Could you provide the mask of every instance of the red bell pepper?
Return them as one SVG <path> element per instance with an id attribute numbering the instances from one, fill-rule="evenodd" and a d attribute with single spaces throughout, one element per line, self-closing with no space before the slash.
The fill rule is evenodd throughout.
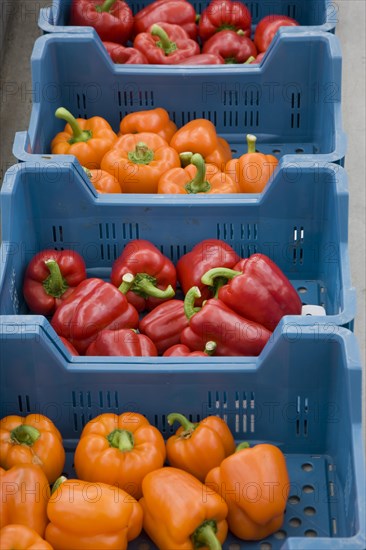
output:
<path id="1" fill-rule="evenodd" d="M 199 20 L 199 35 L 203 43 L 220 30 L 228 29 L 234 31 L 243 30 L 246 36 L 250 36 L 252 18 L 249 10 L 244 3 L 230 0 L 212 0 L 202 13 Z"/>
<path id="2" fill-rule="evenodd" d="M 76 252 L 72 250 L 65 250 L 59 251 L 50 249 L 46 249 L 35 255 L 28 264 L 24 277 L 23 288 L 24 299 L 32 313 L 43 315 L 51 315 L 63 301 L 72 293 L 76 286 L 86 278 L 86 268 L 83 258 Z"/>
<path id="3" fill-rule="evenodd" d="M 281 26 L 298 26 L 299 24 L 296 20 L 290 17 L 283 15 L 267 15 L 258 22 L 255 32 L 254 37 L 254 42 L 257 48 L 258 52 L 265 52 L 268 48 L 273 38 Z"/>
<path id="4" fill-rule="evenodd" d="M 269 330 L 260 324 L 243 318 L 236 313 L 220 300 L 214 298 L 207 301 L 199 311 L 194 306 L 195 299 L 201 296 L 198 287 L 192 287 L 186 295 L 184 301 L 185 311 L 190 323 L 188 328 L 184 329 L 181 335 L 181 343 L 186 345 L 193 350 L 203 350 L 209 340 L 216 343 L 216 356 L 255 356 L 259 355 L 272 334 Z"/>
<path id="5" fill-rule="evenodd" d="M 215 342 L 210 342 L 210 341 L 206 343 L 204 351 L 191 351 L 189 347 L 183 344 L 177 344 L 172 346 L 166 350 L 163 354 L 164 357 L 175 356 L 181 356 L 179 357 L 188 356 L 199 356 L 206 357 L 212 355 L 214 355 L 216 347 Z"/>
<path id="6" fill-rule="evenodd" d="M 201 53 L 186 59 L 176 64 L 179 65 L 207 65 L 224 64 L 224 59 L 220 55 L 216 54 L 210 54 L 212 53 L 205 54 Z"/>
<path id="7" fill-rule="evenodd" d="M 186 58 L 191 57 L 200 53 L 199 44 L 190 38 L 184 29 L 177 25 L 161 22 L 154 24 L 150 27 L 148 32 L 139 33 L 134 39 L 133 46 L 144 54 L 147 58 L 150 64 L 176 64 Z M 185 1 L 179 0 L 180 5 Z"/>
<path id="8" fill-rule="evenodd" d="M 132 32 L 134 19 L 132 11 L 126 2 L 122 0 L 84 0 L 72 0 L 70 16 L 70 25 L 83 26 L 90 26 L 94 28 L 102 40 L 124 44 L 128 41 Z"/>
<path id="9" fill-rule="evenodd" d="M 112 42 L 104 41 L 103 43 L 105 47 L 113 62 L 117 64 L 149 64 L 147 59 L 142 52 L 131 47 L 125 47 L 120 44 Z"/>
<path id="10" fill-rule="evenodd" d="M 249 64 L 260 64 L 266 52 L 261 52 L 255 57 L 250 57 L 247 61 L 246 63 Z"/>
<path id="11" fill-rule="evenodd" d="M 215 293 L 201 282 L 201 277 L 211 268 L 224 266 L 229 268 L 233 268 L 240 258 L 230 245 L 218 239 L 208 239 L 202 241 L 194 246 L 192 250 L 181 257 L 176 264 L 177 276 L 183 291 L 185 295 L 192 286 L 198 286 L 201 292 L 202 296 L 201 300 L 196 302 L 199 304 L 204 300 L 212 297 Z"/>
<path id="12" fill-rule="evenodd" d="M 213 35 L 204 43 L 202 52 L 208 54 L 214 54 L 219 55 L 224 58 L 226 64 L 244 63 L 252 56 L 256 56 L 257 52 L 256 47 L 249 37 L 243 35 L 242 31 L 222 30 Z"/>
<path id="13" fill-rule="evenodd" d="M 60 337 L 60 338 L 66 348 L 72 356 L 79 356 L 79 354 L 74 346 L 65 338 L 61 336 Z"/>
<path id="14" fill-rule="evenodd" d="M 95 341 L 90 344 L 86 351 L 86 356 L 158 356 L 157 350 L 152 340 L 145 335 L 139 334 L 135 331 L 130 329 L 110 330 L 107 329 L 100 331 Z"/>
<path id="15" fill-rule="evenodd" d="M 90 278 L 82 282 L 68 299 L 64 301 L 56 311 L 52 319 L 51 324 L 58 335 L 64 337 L 69 340 L 79 353 L 84 353 L 90 343 L 95 340 L 100 331 L 107 328 L 114 331 L 123 328 L 137 328 L 139 319 L 137 311 L 127 300 L 125 295 L 111 284 L 97 278 Z M 128 283 L 124 282 L 124 290 Z"/>
<path id="16" fill-rule="evenodd" d="M 182 330 L 188 326 L 189 322 L 184 311 L 184 304 L 182 300 L 170 300 L 160 304 L 146 315 L 139 323 L 139 331 L 149 337 L 155 344 L 160 354 L 170 347 L 180 342 L 180 334 Z"/>
<path id="17" fill-rule="evenodd" d="M 273 331 L 282 317 L 286 315 L 300 315 L 302 307 L 300 298 L 289 280 L 277 265 L 268 257 L 262 254 L 254 254 L 247 259 L 243 259 L 235 266 L 233 270 L 216 268 L 209 271 L 202 277 L 202 282 L 213 287 L 215 283 L 215 278 L 227 278 L 228 282 L 218 290 L 218 298 L 239 315 L 263 325 L 269 330 Z"/>
<path id="18" fill-rule="evenodd" d="M 190 38 L 196 39 L 197 35 L 196 12 L 194 7 L 190 2 L 183 0 L 156 0 L 139 11 L 134 17 L 134 23 L 133 32 L 134 36 L 140 33 L 148 31 L 153 24 L 164 22 L 178 25 L 185 30 Z"/>
<path id="19" fill-rule="evenodd" d="M 176 286 L 176 272 L 174 264 L 165 256 L 149 241 L 140 239 L 136 239 L 129 242 L 119 257 L 115 261 L 112 267 L 111 276 L 111 281 L 113 285 L 120 288 L 122 292 L 127 292 L 126 296 L 129 302 L 140 312 L 146 310 L 151 310 L 159 304 L 174 297 Z M 122 277 L 133 274 L 133 280 L 127 284 L 123 284 Z"/>

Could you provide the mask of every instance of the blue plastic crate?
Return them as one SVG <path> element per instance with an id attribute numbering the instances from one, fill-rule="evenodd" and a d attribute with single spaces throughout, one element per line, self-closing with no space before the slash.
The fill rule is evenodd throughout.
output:
<path id="1" fill-rule="evenodd" d="M 62 432 L 67 455 L 66 475 L 72 476 L 73 451 L 83 426 L 91 419 L 104 412 L 120 413 L 131 410 L 142 413 L 167 437 L 173 433 L 166 420 L 166 414 L 178 410 L 195 422 L 209 415 L 219 415 L 226 420 L 237 441 L 247 440 L 252 444 L 267 442 L 277 445 L 286 455 L 291 485 L 284 523 L 279 531 L 260 542 L 242 542 L 230 534 L 223 550 L 257 550 L 261 549 L 284 550 L 363 550 L 365 546 L 365 464 L 361 424 L 361 365 L 355 335 L 343 328 L 331 335 L 325 327 L 306 327 L 304 318 L 297 326 L 282 321 L 259 358 L 211 358 L 206 361 L 198 358 L 166 358 L 164 362 L 157 358 L 114 358 L 109 364 L 89 358 L 87 364 L 67 363 L 62 353 L 53 344 L 42 321 L 12 332 L 6 318 L 1 327 L 1 415 L 40 412 L 51 418 Z M 128 545 L 132 550 L 156 548 L 143 533 L 139 538 Z"/>
<path id="2" fill-rule="evenodd" d="M 299 165 L 283 164 L 275 174 L 265 193 L 250 195 L 142 195 L 133 194 L 98 195 L 77 162 L 65 165 L 20 163 L 7 171 L 0 194 L 2 215 L 2 239 L 0 273 L 0 315 L 14 315 L 14 322 L 26 326 L 39 323 L 39 318 L 29 315 L 22 296 L 22 280 L 27 263 L 36 252 L 49 247 L 57 249 L 73 248 L 84 257 L 89 275 L 108 278 L 113 263 L 130 240 L 138 238 L 150 240 L 175 263 L 199 241 L 210 238 L 222 239 L 234 248 L 242 258 L 257 252 L 267 254 L 283 270 L 299 293 L 304 304 L 324 305 L 327 315 L 307 317 L 314 326 L 326 323 L 330 332 L 341 325 L 352 327 L 355 314 L 355 291 L 351 288 L 348 249 L 348 184 L 345 170 L 338 165 L 316 166 L 310 162 Z M 58 339 L 49 322 L 43 319 L 42 324 L 56 346 Z M 288 322 L 297 323 L 301 316 L 289 316 Z"/>
<path id="3" fill-rule="evenodd" d="M 338 4 L 329 0 L 250 0 L 245 3 L 252 15 L 253 25 L 254 27 L 260 19 L 267 15 L 274 14 L 278 14 L 290 16 L 298 21 L 302 27 L 306 27 L 306 30 L 317 30 L 334 32 L 338 21 L 339 11 Z M 54 0 L 51 6 L 40 10 L 38 25 L 46 33 L 56 32 L 84 32 L 85 28 L 79 27 L 67 26 L 68 24 L 72 0 Z M 130 6 L 134 14 L 152 2 L 149 0 L 127 0 L 128 5 Z M 189 2 L 195 7 L 197 13 L 202 13 L 203 9 L 210 3 L 209 0 L 194 0 Z"/>
<path id="4" fill-rule="evenodd" d="M 86 118 L 96 115 L 106 117 L 115 131 L 119 130 L 120 120 L 129 112 L 164 107 L 179 127 L 196 118 L 209 119 L 214 123 L 219 134 L 228 140 L 236 157 L 246 151 L 245 137 L 248 132 L 258 136 L 257 146 L 259 150 L 290 162 L 302 160 L 343 163 L 346 152 L 346 138 L 342 128 L 341 109 L 341 55 L 339 41 L 333 34 L 320 32 L 292 32 L 283 28 L 276 36 L 262 65 L 238 70 L 234 65 L 197 67 L 176 67 L 173 72 L 169 66 L 114 65 L 94 31 L 77 34 L 47 34 L 36 40 L 32 54 L 33 106 L 28 131 L 16 135 L 13 152 L 17 160 L 49 161 L 50 145 L 55 134 L 63 129 L 65 123 L 53 116 L 57 107 L 64 106 L 77 117 Z M 58 157 L 60 162 L 70 161 L 70 156 Z"/>

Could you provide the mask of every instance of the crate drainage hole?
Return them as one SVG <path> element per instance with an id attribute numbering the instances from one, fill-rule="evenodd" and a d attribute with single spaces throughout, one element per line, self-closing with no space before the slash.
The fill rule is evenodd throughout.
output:
<path id="1" fill-rule="evenodd" d="M 271 543 L 266 542 L 262 542 L 264 543 L 261 543 L 259 547 L 260 549 L 261 550 L 271 550 L 272 548 L 272 547 Z"/>
<path id="2" fill-rule="evenodd" d="M 233 543 L 229 544 L 229 550 L 240 550 L 240 545 L 237 543 Z"/>
<path id="3" fill-rule="evenodd" d="M 293 505 L 296 504 L 298 504 L 300 502 L 300 498 L 298 496 L 294 495 L 295 496 L 290 496 L 288 500 L 289 503 Z"/>
<path id="4" fill-rule="evenodd" d="M 281 150 L 279 149 L 274 149 L 273 148 L 272 153 L 277 154 L 281 153 Z"/>
<path id="5" fill-rule="evenodd" d="M 314 487 L 310 485 L 304 485 L 303 488 L 304 493 L 313 493 L 314 491 Z"/>
<path id="6" fill-rule="evenodd" d="M 294 151 L 298 154 L 304 153 L 304 149 L 302 148 L 298 148 Z"/>
<path id="7" fill-rule="evenodd" d="M 143 542 L 138 545 L 138 550 L 149 550 L 151 548 L 150 544 L 146 542 Z"/>
<path id="8" fill-rule="evenodd" d="M 304 513 L 309 516 L 312 516 L 316 514 L 316 509 L 313 507 L 309 506 L 304 508 Z"/>
<path id="9" fill-rule="evenodd" d="M 280 530 L 275 533 L 274 532 L 274 536 L 275 538 L 280 540 L 285 539 L 287 535 L 286 531 L 282 530 Z"/>
<path id="10" fill-rule="evenodd" d="M 313 465 L 309 463 L 306 463 L 302 464 L 302 469 L 307 472 L 309 472 L 313 470 Z"/>
<path id="11" fill-rule="evenodd" d="M 304 533 L 306 537 L 317 537 L 318 535 L 316 531 L 311 529 L 307 530 L 306 529 L 305 533 Z"/>
<path id="12" fill-rule="evenodd" d="M 296 528 L 300 526 L 301 524 L 301 520 L 298 518 L 294 517 L 289 520 L 289 525 L 292 527 Z"/>
<path id="13" fill-rule="evenodd" d="M 305 287 L 298 287 L 298 289 L 297 289 L 299 293 L 305 293 L 307 292 L 307 288 Z"/>

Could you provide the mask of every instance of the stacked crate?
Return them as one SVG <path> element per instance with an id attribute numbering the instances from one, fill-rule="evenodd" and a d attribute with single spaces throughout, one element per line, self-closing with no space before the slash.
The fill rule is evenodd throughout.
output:
<path id="1" fill-rule="evenodd" d="M 131 410 L 144 414 L 167 438 L 172 432 L 165 415 L 177 409 L 195 421 L 214 413 L 224 417 L 237 440 L 273 442 L 286 454 L 292 484 L 283 528 L 263 541 L 248 543 L 229 536 L 223 548 L 299 549 L 362 548 L 365 544 L 365 472 L 361 428 L 361 363 L 352 329 L 355 312 L 355 293 L 351 286 L 348 250 L 348 183 L 345 168 L 346 141 L 341 122 L 341 52 L 335 35 L 335 5 L 327 1 L 249 2 L 255 23 L 270 10 L 297 18 L 303 27 L 279 30 L 261 66 L 172 67 L 113 65 L 94 30 L 66 26 L 71 0 L 60 0 L 40 13 L 39 25 L 47 34 L 37 39 L 31 59 L 35 98 L 28 130 L 15 135 L 13 153 L 20 163 L 8 171 L 1 190 L 2 234 L 0 277 L 2 367 L 1 372 L 1 415 L 41 412 L 53 419 L 63 435 L 68 456 L 67 471 L 72 473 L 72 455 L 84 423 L 101 413 Z M 260 251 L 270 256 L 290 279 L 304 303 L 323 306 L 327 316 L 284 316 L 259 357 L 164 358 L 71 357 L 46 318 L 29 314 L 22 296 L 22 280 L 27 263 L 37 250 L 72 248 L 84 255 L 89 275 L 107 278 L 112 264 L 129 241 L 138 238 L 150 240 L 175 263 L 200 240 L 217 237 L 231 245 L 242 258 Z M 50 155 L 50 140 L 65 124 L 53 116 L 57 106 L 67 107 L 76 117 L 87 118 L 96 115 L 105 117 L 116 132 L 122 117 L 134 111 L 165 107 L 178 127 L 195 118 L 210 119 L 238 157 L 245 150 L 244 135 L 249 132 L 256 134 L 260 151 L 279 157 L 279 167 L 263 194 L 214 196 L 98 195 L 74 157 Z M 129 548 L 155 548 L 145 535 L 129 544 Z M 207 4 L 197 3 L 198 13 Z"/>

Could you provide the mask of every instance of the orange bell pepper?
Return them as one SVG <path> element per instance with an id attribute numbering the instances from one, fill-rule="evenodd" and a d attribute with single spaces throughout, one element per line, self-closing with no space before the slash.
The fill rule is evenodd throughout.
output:
<path id="1" fill-rule="evenodd" d="M 283 523 L 284 513 L 289 492 L 290 484 L 284 455 L 276 446 L 268 444 L 259 444 L 250 449 L 248 443 L 243 443 L 237 447 L 236 452 L 224 460 L 220 465 L 209 472 L 204 483 L 216 493 L 219 493 L 228 504 L 228 520 L 229 528 L 236 537 L 245 540 L 259 540 L 268 536 L 278 530 Z"/>
<path id="2" fill-rule="evenodd" d="M 222 172 L 213 164 L 205 164 L 202 155 L 196 153 L 191 156 L 190 164 L 183 168 L 174 168 L 166 172 L 160 177 L 158 185 L 158 193 L 192 194 L 203 193 L 212 194 L 235 193 L 240 192 L 239 187 L 229 176 Z"/>
<path id="3" fill-rule="evenodd" d="M 29 464 L 15 465 L 7 471 L 0 467 L 0 529 L 10 524 L 18 524 L 25 525 L 36 531 L 41 536 L 43 536 L 47 523 L 47 505 L 50 495 L 49 483 L 43 470 L 35 465 Z"/>
<path id="4" fill-rule="evenodd" d="M 171 140 L 170 145 L 180 153 L 183 165 L 190 161 L 191 154 L 198 153 L 204 157 L 205 162 L 215 165 L 220 171 L 224 172 L 226 163 L 233 157 L 228 142 L 217 135 L 215 126 L 211 121 L 203 119 L 196 119 L 189 122 L 179 129 L 174 135 Z"/>
<path id="5" fill-rule="evenodd" d="M 139 501 L 143 510 L 143 528 L 152 540 L 160 550 L 193 550 L 197 548 L 202 548 L 212 550 L 220 550 L 226 538 L 228 529 L 226 518 L 228 511 L 227 504 L 218 494 L 211 491 L 207 491 L 204 485 L 197 479 L 185 471 L 170 467 L 166 467 L 150 473 L 144 478 L 142 486 L 143 498 Z"/>
<path id="6" fill-rule="evenodd" d="M 76 473 L 79 478 L 88 481 L 102 482 L 120 487 L 136 498 L 141 498 L 141 484 L 144 477 L 147 473 L 163 466 L 166 456 L 165 443 L 162 435 L 142 414 L 126 412 L 118 416 L 111 413 L 104 413 L 95 418 L 85 425 L 76 449 L 74 460 Z"/>
<path id="7" fill-rule="evenodd" d="M 239 158 L 230 160 L 226 165 L 225 172 L 233 178 L 238 184 L 242 193 L 261 193 L 268 182 L 269 179 L 278 164 L 278 159 L 271 155 L 266 155 L 256 151 L 256 137 L 250 134 L 247 135 L 248 152 L 244 154 Z"/>
<path id="8" fill-rule="evenodd" d="M 119 135 L 132 134 L 144 132 L 151 132 L 157 134 L 169 143 L 170 143 L 172 137 L 177 130 L 176 124 L 171 120 L 167 111 L 162 108 L 156 108 L 154 109 L 135 112 L 128 114 L 121 120 Z"/>
<path id="9" fill-rule="evenodd" d="M 111 174 L 107 172 L 100 169 L 90 170 L 84 167 L 83 167 L 88 177 L 96 190 L 100 193 L 121 193 L 122 191 L 121 186 L 117 179 Z"/>
<path id="10" fill-rule="evenodd" d="M 209 416 L 197 423 L 191 423 L 184 415 L 177 413 L 170 413 L 166 419 L 171 426 L 177 420 L 181 425 L 175 434 L 166 441 L 167 459 L 171 466 L 179 468 L 188 472 L 197 477 L 200 481 L 204 481 L 206 476 L 210 470 L 221 463 L 224 459 L 235 451 L 235 442 L 230 430 L 224 420 L 216 416 Z"/>
<path id="11" fill-rule="evenodd" d="M 9 524 L 0 530 L 0 550 L 13 550 L 17 549 L 28 550 L 53 550 L 50 544 L 39 536 L 37 532 L 27 526 L 18 524 Z"/>
<path id="12" fill-rule="evenodd" d="M 169 146 L 167 142 L 157 134 L 150 132 L 143 132 L 136 134 L 127 134 L 119 138 L 112 149 L 104 156 L 101 164 L 101 168 L 115 176 L 125 193 L 156 193 L 160 176 L 166 171 L 172 168 L 181 166 L 179 156 L 176 150 Z"/>
<path id="13" fill-rule="evenodd" d="M 96 169 L 100 167 L 101 160 L 105 154 L 113 145 L 117 141 L 117 136 L 109 124 L 104 118 L 96 116 L 89 119 L 75 119 L 69 111 L 61 107 L 56 110 L 55 116 L 66 121 L 67 123 L 63 132 L 58 133 L 53 139 L 51 143 L 51 152 L 54 154 L 67 154 L 74 155 L 79 161 L 81 165 L 91 169 Z"/>
<path id="14" fill-rule="evenodd" d="M 45 538 L 52 546 L 56 550 L 125 550 L 129 541 L 133 540 L 140 534 L 142 527 L 142 508 L 135 499 L 120 488 L 102 483 L 90 483 L 76 479 L 67 479 L 62 477 L 55 483 L 47 508 L 48 517 L 50 521 L 46 529 Z"/>
<path id="15" fill-rule="evenodd" d="M 52 483 L 60 476 L 64 467 L 65 459 L 65 453 L 62 442 L 62 436 L 52 421 L 45 416 L 40 414 L 31 414 L 25 417 L 13 415 L 5 417 L 0 421 L 0 466 L 6 469 L 8 469 L 15 465 L 28 463 L 39 465 L 45 473 L 49 482 Z"/>

